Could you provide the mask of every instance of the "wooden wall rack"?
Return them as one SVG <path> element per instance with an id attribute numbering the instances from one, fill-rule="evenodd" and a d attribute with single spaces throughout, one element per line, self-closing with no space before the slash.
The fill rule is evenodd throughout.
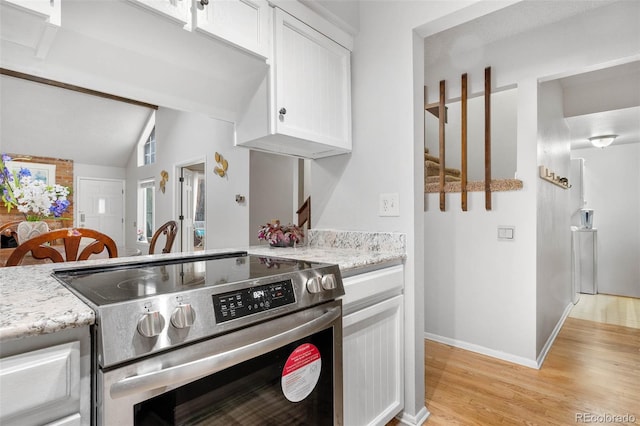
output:
<path id="1" fill-rule="evenodd" d="M 564 189 L 568 189 L 572 187 L 569 183 L 568 178 L 559 176 L 555 173 L 550 171 L 546 166 L 541 165 L 539 168 L 539 172 L 540 178 Z"/>

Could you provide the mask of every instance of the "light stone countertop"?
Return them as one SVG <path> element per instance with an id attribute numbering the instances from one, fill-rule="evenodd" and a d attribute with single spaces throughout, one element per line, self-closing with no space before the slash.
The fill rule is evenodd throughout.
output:
<path id="1" fill-rule="evenodd" d="M 0 342 L 61 331 L 65 329 L 87 326 L 95 323 L 94 311 L 50 275 L 54 269 L 65 269 L 83 266 L 119 263 L 134 263 L 160 257 L 180 258 L 198 255 L 240 250 L 261 256 L 271 256 L 338 264 L 344 276 L 402 263 L 405 257 L 404 252 L 396 250 L 375 250 L 362 246 L 362 241 L 358 240 L 355 246 L 347 244 L 338 247 L 306 246 L 287 248 L 272 248 L 266 245 L 220 250 L 210 250 L 194 253 L 178 253 L 166 255 L 142 256 L 126 258 L 91 260 L 87 261 L 0 268 Z M 333 234 L 328 235 L 333 238 Z"/>
<path id="2" fill-rule="evenodd" d="M 334 264 L 338 264 L 340 268 L 343 278 L 348 276 L 402 263 L 405 257 L 403 254 L 392 252 L 380 252 L 368 251 L 346 248 L 329 248 L 302 246 L 287 248 L 273 248 L 267 245 L 262 246 L 251 246 L 246 249 L 247 253 L 262 256 L 267 256 L 280 257 Z"/>

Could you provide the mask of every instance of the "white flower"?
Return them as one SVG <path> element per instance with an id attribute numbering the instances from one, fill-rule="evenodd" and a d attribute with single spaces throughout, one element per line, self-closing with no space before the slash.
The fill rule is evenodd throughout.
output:
<path id="1" fill-rule="evenodd" d="M 59 185 L 48 185 L 42 181 L 34 180 L 29 176 L 25 176 L 20 179 L 20 184 L 15 188 L 13 192 L 17 205 L 17 209 L 26 215 L 42 217 L 48 217 L 53 214 L 55 217 L 59 217 L 68 207 L 69 203 L 67 199 L 69 192 L 69 188 Z"/>

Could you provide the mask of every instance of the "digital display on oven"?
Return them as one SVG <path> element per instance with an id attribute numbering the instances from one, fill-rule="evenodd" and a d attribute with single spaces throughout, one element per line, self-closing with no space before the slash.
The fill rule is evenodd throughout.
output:
<path id="1" fill-rule="evenodd" d="M 296 302 L 291 279 L 269 284 L 243 289 L 235 292 L 231 292 L 212 296 L 216 322 L 220 323 L 276 308 Z"/>

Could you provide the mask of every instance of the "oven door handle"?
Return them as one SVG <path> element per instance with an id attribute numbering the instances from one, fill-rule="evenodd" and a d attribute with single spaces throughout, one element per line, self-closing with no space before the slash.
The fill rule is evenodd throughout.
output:
<path id="1" fill-rule="evenodd" d="M 110 388 L 110 394 L 113 399 L 120 398 L 156 389 L 170 386 L 207 376 L 276 349 L 323 330 L 329 326 L 341 316 L 341 306 L 336 306 L 329 309 L 319 317 L 283 332 L 265 338 L 255 339 L 248 344 L 223 352 L 190 362 L 147 373 L 124 378 L 112 384 Z"/>

